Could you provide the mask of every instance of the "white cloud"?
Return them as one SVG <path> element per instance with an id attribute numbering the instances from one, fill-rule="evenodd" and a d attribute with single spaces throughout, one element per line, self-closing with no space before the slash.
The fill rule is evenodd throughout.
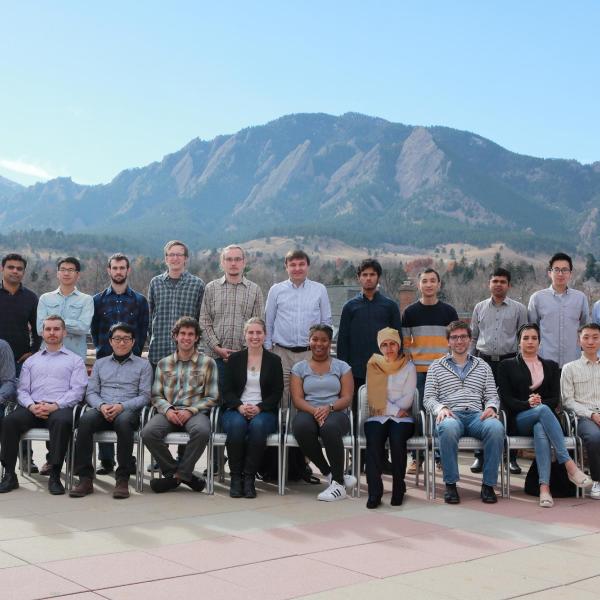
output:
<path id="1" fill-rule="evenodd" d="M 17 160 L 16 161 L 3 159 L 0 158 L 0 167 L 12 172 L 36 178 L 36 179 L 47 180 L 54 178 L 55 176 L 49 173 L 44 169 L 36 165 Z"/>

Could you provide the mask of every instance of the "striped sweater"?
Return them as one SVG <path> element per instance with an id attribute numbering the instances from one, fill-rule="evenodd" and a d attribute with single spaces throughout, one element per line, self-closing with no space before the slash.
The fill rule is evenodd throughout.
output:
<path id="1" fill-rule="evenodd" d="M 447 355 L 432 362 L 427 374 L 424 395 L 424 405 L 427 411 L 437 415 L 442 406 L 454 411 L 468 410 L 479 411 L 492 406 L 498 412 L 500 404 L 494 379 L 491 369 L 487 363 L 480 358 L 472 357 L 472 363 L 463 380 L 454 372 L 449 362 L 451 355 Z"/>

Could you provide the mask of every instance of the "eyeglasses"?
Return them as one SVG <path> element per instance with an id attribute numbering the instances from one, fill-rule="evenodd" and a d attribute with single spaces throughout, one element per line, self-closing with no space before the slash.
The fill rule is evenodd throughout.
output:
<path id="1" fill-rule="evenodd" d="M 557 274 L 567 274 L 571 273 L 571 269 L 569 268 L 551 268 L 553 269 L 549 269 L 549 271 L 554 273 Z"/>
<path id="2" fill-rule="evenodd" d="M 456 341 L 464 341 L 469 339 L 469 336 L 467 335 L 450 335 L 449 338 L 449 340 Z"/>
<path id="3" fill-rule="evenodd" d="M 77 272 L 77 269 L 73 268 L 62 268 L 62 267 L 58 269 L 58 272 L 63 273 L 67 273 L 71 274 Z"/>
<path id="4" fill-rule="evenodd" d="M 110 339 L 116 343 L 128 343 L 132 341 L 134 337 L 130 336 L 114 336 Z"/>
<path id="5" fill-rule="evenodd" d="M 178 258 L 185 257 L 185 254 L 183 253 L 167 253 L 166 256 L 168 258 Z"/>
<path id="6" fill-rule="evenodd" d="M 242 257 L 227 257 L 223 259 L 226 262 L 241 262 L 245 259 Z"/>

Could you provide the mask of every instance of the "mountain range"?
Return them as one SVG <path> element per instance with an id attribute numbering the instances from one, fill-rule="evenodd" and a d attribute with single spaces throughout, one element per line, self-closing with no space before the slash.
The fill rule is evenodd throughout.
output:
<path id="1" fill-rule="evenodd" d="M 4 231 L 50 228 L 68 233 L 108 233 L 139 241 L 140 247 L 160 247 L 166 239 L 180 237 L 198 249 L 273 235 L 300 236 L 325 236 L 371 247 L 389 243 L 409 248 L 428 249 L 451 241 L 483 245 L 499 241 L 518 249 L 534 252 L 560 249 L 600 254 L 600 161 L 587 166 L 573 160 L 545 159 L 516 154 L 474 133 L 443 127 L 409 126 L 355 113 L 339 116 L 323 114 L 295 114 L 207 141 L 194 139 L 183 148 L 146 167 L 123 170 L 108 184 L 87 186 L 62 177 L 24 188 L 0 177 L 0 225 Z"/>

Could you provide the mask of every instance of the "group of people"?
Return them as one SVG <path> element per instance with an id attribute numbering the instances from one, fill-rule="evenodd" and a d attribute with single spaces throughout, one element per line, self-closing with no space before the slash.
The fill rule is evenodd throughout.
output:
<path id="1" fill-rule="evenodd" d="M 175 239 L 164 246 L 166 272 L 151 279 L 147 297 L 129 287 L 130 261 L 124 254 L 114 254 L 108 261 L 109 287 L 92 297 L 76 289 L 82 265 L 72 256 L 57 262 L 58 289 L 38 297 L 21 284 L 27 264 L 25 257 L 13 253 L 3 257 L 0 301 L 0 411 L 16 398 L 17 407 L 3 417 L 0 439 L 0 458 L 4 470 L 0 493 L 10 492 L 20 486 L 15 471 L 21 434 L 34 426 L 49 429 L 46 462 L 39 470 L 49 476 L 49 493 L 65 494 L 60 474 L 72 432 L 74 407 L 85 405 L 78 419 L 73 459 L 78 482 L 68 493 L 74 498 L 94 492 L 93 437 L 97 431 L 115 430 L 117 442 L 114 499 L 129 497 L 129 479 L 136 469 L 133 446 L 142 408 L 150 403 L 155 411 L 142 430 L 142 439 L 163 475 L 150 481 L 153 492 L 166 492 L 183 486 L 202 492 L 206 481 L 193 471 L 211 436 L 210 410 L 220 405 L 230 473 L 230 496 L 255 498 L 255 479 L 262 461 L 268 436 L 278 430 L 278 407 L 293 408 L 292 431 L 304 455 L 324 476 L 328 485 L 317 497 L 324 501 L 342 500 L 358 481 L 345 469 L 343 437 L 350 431 L 350 407 L 356 418 L 359 389 L 365 384 L 369 410 L 365 423 L 368 508 L 380 506 L 383 494 L 382 472 L 392 472 L 392 505 L 402 504 L 405 491 L 406 441 L 415 433 L 415 409 L 422 405 L 434 415 L 448 504 L 458 502 L 457 442 L 465 434 L 483 439 L 484 452 L 476 458 L 471 470 L 483 470 L 482 501 L 496 502 L 495 487 L 505 431 L 497 416 L 501 405 L 509 415 L 509 431 L 534 436 L 540 476 L 540 505 L 552 506 L 549 488 L 550 446 L 576 486 L 592 486 L 591 496 L 600 499 L 600 325 L 590 322 L 586 296 L 568 286 L 573 264 L 567 255 L 557 253 L 549 263 L 550 288 L 533 294 L 528 309 L 508 297 L 511 273 L 499 267 L 490 277 L 490 298 L 476 305 L 470 325 L 459 320 L 455 309 L 438 298 L 442 282 L 435 269 L 425 269 L 418 277 L 420 297 L 401 314 L 397 304 L 378 290 L 383 268 L 376 259 L 364 259 L 356 269 L 361 292 L 344 305 L 338 331 L 337 358 L 332 357 L 332 316 L 326 287 L 309 279 L 310 257 L 302 250 L 289 251 L 284 262 L 289 279 L 271 286 L 265 302 L 260 287 L 245 277 L 246 256 L 242 246 L 230 245 L 221 252 L 222 277 L 207 284 L 186 269 L 190 251 L 184 243 Z M 567 453 L 555 411 L 562 394 L 562 404 L 576 412 L 590 463 L 590 478 L 580 471 Z M 101 443 L 99 473 L 111 473 L 115 467 L 114 445 Z M 164 438 L 173 431 L 187 431 L 190 440 L 173 456 Z M 89 379 L 85 365 L 87 332 L 91 332 L 97 355 Z M 420 468 L 416 454 L 407 472 Z M 141 356 L 149 333 L 148 359 Z M 511 470 L 520 469 L 515 456 L 511 458 Z M 391 465 L 385 447 L 389 441 Z M 198 351 L 201 339 L 206 351 Z"/>

